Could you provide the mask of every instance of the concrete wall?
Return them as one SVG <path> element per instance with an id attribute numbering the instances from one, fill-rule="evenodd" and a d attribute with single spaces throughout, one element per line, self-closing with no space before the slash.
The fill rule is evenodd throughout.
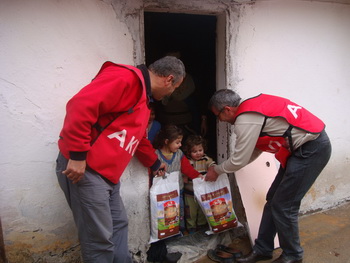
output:
<path id="1" fill-rule="evenodd" d="M 1 166 L 0 208 L 7 255 L 11 262 L 31 262 L 41 260 L 48 262 L 72 262 L 79 257 L 79 248 L 72 216 L 55 177 L 55 160 L 57 153 L 57 140 L 65 113 L 64 108 L 67 100 L 92 79 L 103 62 L 107 60 L 128 64 L 136 64 L 143 61 L 142 1 L 80 0 L 63 1 L 49 0 L 1 0 L 0 5 L 0 88 L 1 124 L 0 153 Z M 347 49 L 350 41 L 348 32 L 350 13 L 349 5 L 311 2 L 288 1 L 288 5 L 279 3 L 284 1 L 264 1 L 253 4 L 236 5 L 230 1 L 183 1 L 177 1 L 175 5 L 165 1 L 145 1 L 145 7 L 154 10 L 168 10 L 227 14 L 226 70 L 228 87 L 236 89 L 245 97 L 262 92 L 286 96 L 305 106 L 324 120 L 333 144 L 333 155 L 330 163 L 303 203 L 303 211 L 327 208 L 350 197 L 347 192 L 350 182 L 347 173 L 349 166 L 349 124 L 344 113 L 349 104 L 349 53 Z M 139 261 L 144 261 L 149 235 L 148 206 L 148 183 L 146 170 L 137 160 L 133 160 L 123 175 L 123 187 L 122 192 L 130 221 L 130 248 L 134 254 L 140 251 Z"/>
<path id="2" fill-rule="evenodd" d="M 45 258 L 46 262 L 71 262 L 71 258 L 76 258 L 79 253 L 66 253 L 79 250 L 76 233 L 70 210 L 58 185 L 55 173 L 55 160 L 58 152 L 57 141 L 65 113 L 65 105 L 69 98 L 85 85 L 91 81 L 104 61 L 109 60 L 127 64 L 135 64 L 141 51 L 135 51 L 134 42 L 142 43 L 139 39 L 135 39 L 134 32 L 140 30 L 132 24 L 133 18 L 128 17 L 123 11 L 132 13 L 130 9 L 95 0 L 50 1 L 2 0 L 0 4 L 0 51 L 1 121 L 1 184 L 0 188 L 1 202 L 1 217 L 6 247 L 7 257 L 13 262 L 35 262 L 40 258 Z M 140 173 L 145 179 L 143 183 L 147 190 L 148 184 L 145 167 L 140 168 L 138 162 L 133 161 L 126 173 Z M 140 225 L 141 234 L 146 229 Z M 120 17 L 116 17 L 116 8 Z M 132 31 L 127 25 L 132 25 Z"/>
<path id="3" fill-rule="evenodd" d="M 238 24 L 234 29 L 231 36 L 230 47 L 232 70 L 228 81 L 244 98 L 261 93 L 273 94 L 286 97 L 305 107 L 322 119 L 327 125 L 327 132 L 331 139 L 333 150 L 331 160 L 303 201 L 301 211 L 305 212 L 328 208 L 349 199 L 350 178 L 348 175 L 349 165 L 349 153 L 350 123 L 345 112 L 349 110 L 350 96 L 350 55 L 349 51 L 350 41 L 350 4 L 322 3 L 303 1 L 262 1 L 254 4 L 241 6 L 239 11 L 240 17 L 234 22 Z"/>

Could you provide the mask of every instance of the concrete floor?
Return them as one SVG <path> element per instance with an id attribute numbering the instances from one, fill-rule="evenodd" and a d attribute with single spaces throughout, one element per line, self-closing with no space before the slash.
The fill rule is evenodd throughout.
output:
<path id="1" fill-rule="evenodd" d="M 299 223 L 301 243 L 304 250 L 304 263 L 350 263 L 350 202 L 347 203 L 327 211 L 302 216 Z M 230 246 L 240 249 L 245 254 L 249 253 L 250 249 L 250 243 L 248 237 L 242 237 L 234 240 Z M 269 263 L 278 258 L 281 253 L 281 249 L 275 249 L 273 260 L 263 261 L 259 261 L 259 263 Z M 196 261 L 196 263 L 214 263 L 206 256 Z"/>

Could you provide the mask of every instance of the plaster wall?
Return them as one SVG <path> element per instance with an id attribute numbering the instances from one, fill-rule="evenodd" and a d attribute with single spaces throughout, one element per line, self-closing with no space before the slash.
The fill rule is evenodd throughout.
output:
<path id="1" fill-rule="evenodd" d="M 71 212 L 57 183 L 55 172 L 55 159 L 57 155 L 57 141 L 65 113 L 64 108 L 67 101 L 94 77 L 104 61 L 108 60 L 128 64 L 137 64 L 143 62 L 142 1 L 92 0 L 50 1 L 1 0 L 0 5 L 0 88 L 1 124 L 0 153 L 1 181 L 0 190 L 0 209 L 7 256 L 11 262 L 31 262 L 41 260 L 48 262 L 78 262 L 79 248 Z M 145 8 L 156 10 L 216 14 L 226 15 L 226 55 L 224 72 L 217 72 L 227 76 L 226 83 L 229 88 L 237 89 L 245 98 L 262 92 L 286 96 L 305 106 L 324 120 L 333 144 L 333 155 L 330 163 L 305 199 L 303 205 L 303 212 L 327 208 L 349 198 L 347 191 L 350 181 L 346 175 L 349 168 L 349 155 L 346 150 L 349 145 L 349 124 L 343 110 L 348 108 L 350 80 L 346 70 L 350 67 L 347 49 L 350 41 L 348 32 L 350 13 L 349 5 L 325 3 L 292 1 L 266 1 L 237 5 L 231 1 L 177 1 L 176 5 L 165 1 L 145 1 Z M 146 169 L 134 158 L 122 176 L 122 193 L 130 222 L 129 246 L 132 252 L 144 261 L 149 235 L 148 208 L 148 182 Z M 219 135 L 227 132 L 227 127 L 221 125 Z M 221 141 L 220 147 L 227 142 Z"/>
<path id="2" fill-rule="evenodd" d="M 350 76 L 348 72 L 350 65 L 350 54 L 348 50 L 350 43 L 350 5 L 346 4 L 326 3 L 321 3 L 313 1 L 258 1 L 254 4 L 240 6 L 239 17 L 236 21 L 235 32 L 231 32 L 229 58 L 231 66 L 228 83 L 245 98 L 262 93 L 272 94 L 286 97 L 305 107 L 323 120 L 327 125 L 326 130 L 331 139 L 333 150 L 331 160 L 302 202 L 302 213 L 328 208 L 349 199 L 350 180 L 348 173 L 350 166 L 349 158 L 350 124 L 346 113 L 350 102 Z"/>
<path id="3" fill-rule="evenodd" d="M 133 7 L 125 8 L 120 0 L 116 6 L 107 2 L 91 0 L 55 1 L 45 1 L 5 0 L 0 2 L 0 53 L 1 61 L 0 82 L 1 90 L 0 101 L 2 125 L 0 127 L 1 139 L 0 163 L 1 171 L 0 200 L 1 218 L 8 262 L 37 262 L 39 258 L 48 262 L 72 262 L 80 256 L 76 231 L 70 210 L 58 185 L 55 173 L 55 160 L 58 152 L 57 141 L 65 113 L 65 103 L 95 76 L 103 62 L 109 60 L 126 64 L 135 64 L 140 52 L 134 51 L 135 36 L 127 24 L 138 30 L 132 23 L 134 18 L 130 14 Z M 126 176 L 131 173 L 136 174 L 133 177 L 136 181 L 140 173 L 145 180 L 138 183 L 148 188 L 147 172 L 137 161 L 133 161 L 125 172 Z M 147 231 L 145 225 L 139 224 L 131 227 L 131 241 L 139 233 Z M 140 219 L 139 215 L 134 215 L 131 223 Z M 133 202 L 133 207 L 146 204 Z M 127 206 L 130 198 L 124 193 Z M 119 10 L 118 18 L 115 9 Z"/>

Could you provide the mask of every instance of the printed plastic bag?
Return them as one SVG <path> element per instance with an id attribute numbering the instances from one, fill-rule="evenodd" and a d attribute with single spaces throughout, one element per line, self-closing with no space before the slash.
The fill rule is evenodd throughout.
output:
<path id="1" fill-rule="evenodd" d="M 153 183 L 150 189 L 150 197 L 151 219 L 151 232 L 150 243 L 151 243 L 176 235 L 180 234 L 179 225 L 180 227 L 180 209 L 179 172 L 173 172 L 169 174 L 167 172 L 164 177 L 157 177 L 153 178 Z"/>
<path id="2" fill-rule="evenodd" d="M 203 211 L 206 216 L 209 225 L 212 232 L 217 233 L 236 227 L 238 223 L 233 207 L 232 200 L 230 185 L 227 174 L 221 174 L 215 182 L 208 182 L 203 179 L 199 178 L 193 179 L 194 194 Z"/>

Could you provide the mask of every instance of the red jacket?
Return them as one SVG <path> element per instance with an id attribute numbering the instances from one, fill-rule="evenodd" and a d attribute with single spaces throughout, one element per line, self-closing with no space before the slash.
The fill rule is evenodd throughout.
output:
<path id="1" fill-rule="evenodd" d="M 92 82 L 79 91 L 67 104 L 66 110 L 67 112 L 62 130 L 60 134 L 59 149 L 67 159 L 80 160 L 87 159 L 87 165 L 113 183 L 118 183 L 123 172 L 135 153 L 144 166 L 150 167 L 157 162 L 157 157 L 151 144 L 146 137 L 146 132 L 150 111 L 147 105 L 148 101 L 145 82 L 141 71 L 135 67 L 115 64 L 111 62 L 106 62 Z M 95 127 L 106 127 L 103 131 Z"/>
<path id="2" fill-rule="evenodd" d="M 263 94 L 257 96 L 243 101 L 238 108 L 234 120 L 241 114 L 251 112 L 258 113 L 270 118 L 280 117 L 286 120 L 291 127 L 280 137 L 273 137 L 261 132 L 261 133 L 255 147 L 263 151 L 274 153 L 277 160 L 279 160 L 282 166 L 285 167 L 288 158 L 291 154 L 292 141 L 292 137 L 290 132 L 292 128 L 297 128 L 309 133 L 320 133 L 325 129 L 325 124 L 317 117 L 299 105 L 285 98 Z"/>

